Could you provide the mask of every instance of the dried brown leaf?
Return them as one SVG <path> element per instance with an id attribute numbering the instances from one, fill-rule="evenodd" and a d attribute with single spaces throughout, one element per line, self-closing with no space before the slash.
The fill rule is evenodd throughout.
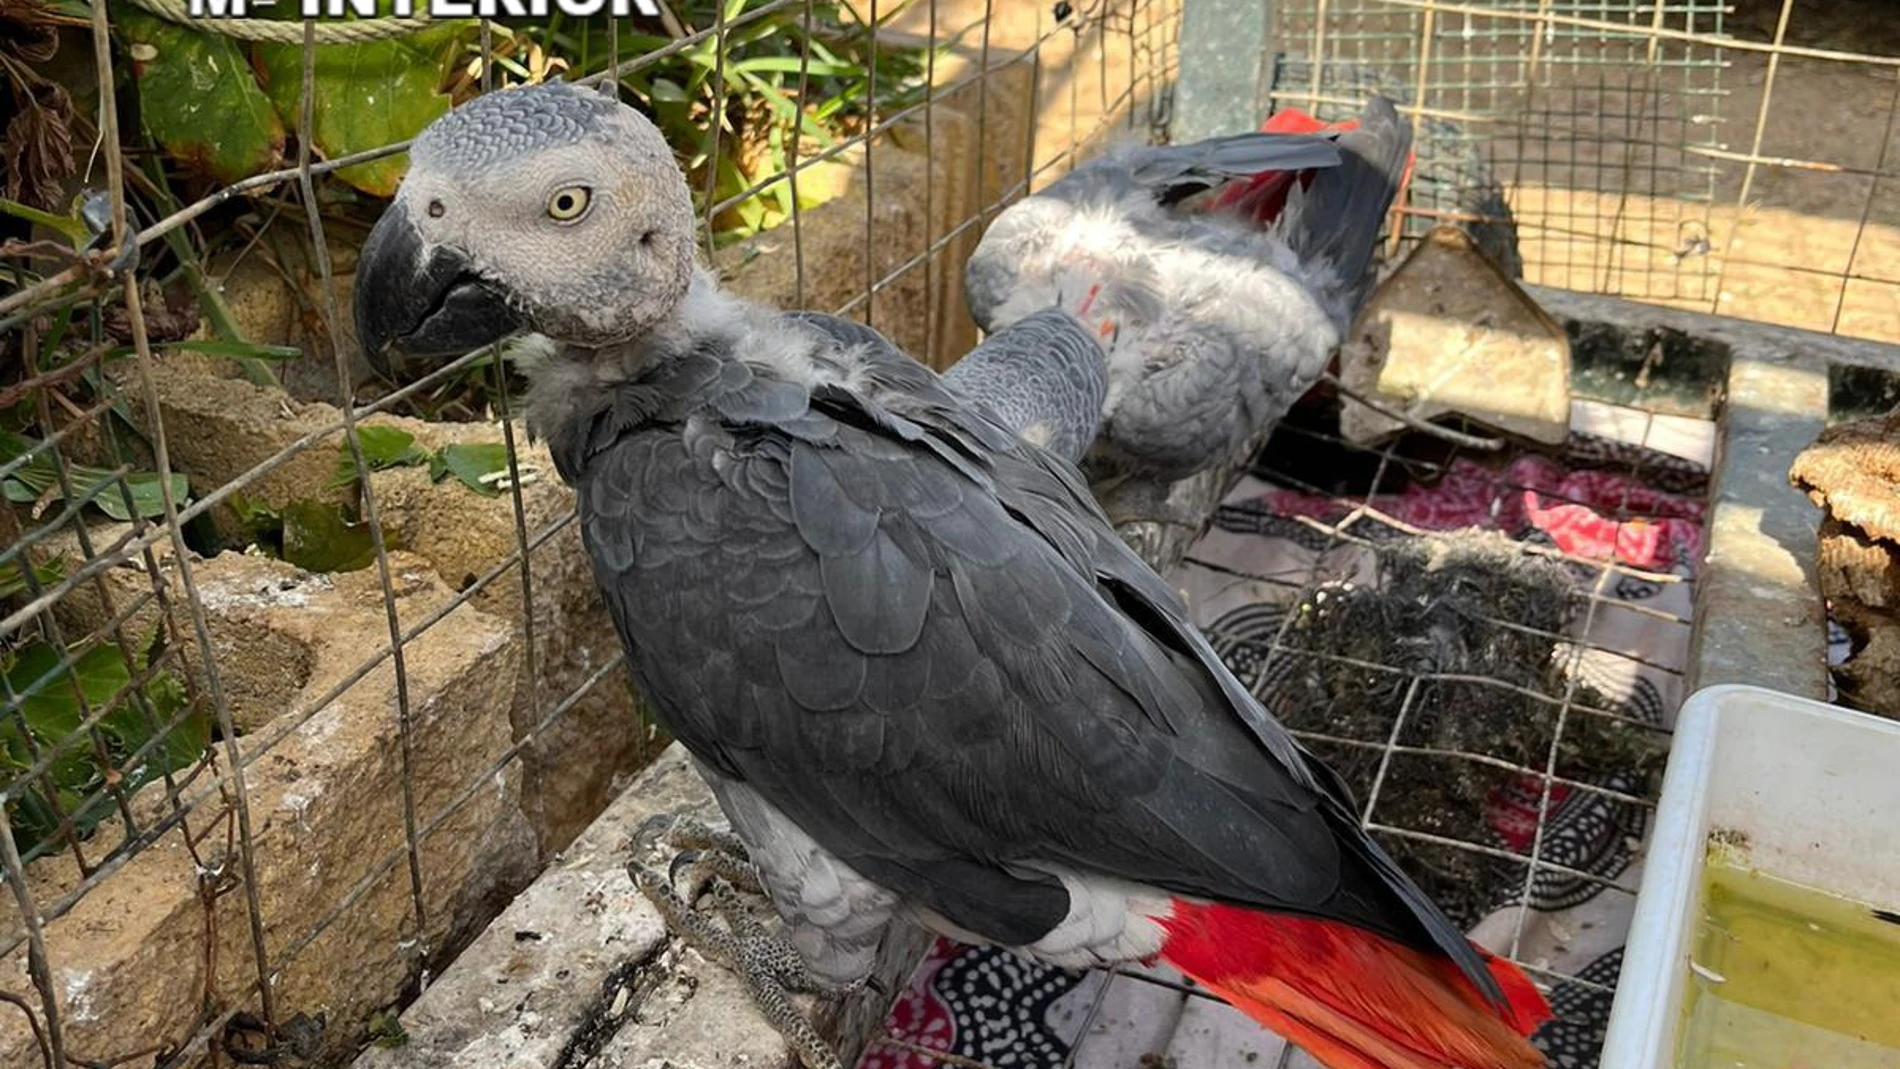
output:
<path id="1" fill-rule="evenodd" d="M 59 212 L 63 183 L 75 170 L 72 133 L 73 103 L 63 86 L 48 83 L 32 88 L 15 88 L 15 99 L 21 105 L 0 139 L 0 163 L 5 167 L 7 197 L 44 211 Z"/>

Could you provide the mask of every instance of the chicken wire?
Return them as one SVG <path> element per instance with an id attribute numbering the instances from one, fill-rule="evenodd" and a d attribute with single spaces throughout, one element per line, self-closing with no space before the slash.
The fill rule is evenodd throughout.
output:
<path id="1" fill-rule="evenodd" d="M 1402 240 L 1410 243 L 1443 221 L 1494 233 L 1488 249 L 1532 283 L 1883 341 L 1900 340 L 1900 231 L 1895 231 L 1900 155 L 1893 118 L 1900 96 L 1900 47 L 1888 6 L 1875 0 L 1656 0 L 1276 0 L 1263 96 L 1272 107 L 1298 106 L 1333 120 L 1352 116 L 1364 91 L 1374 87 L 1401 100 L 1418 124 L 1419 170 L 1403 212 Z M 1516 251 L 1500 239 L 1514 230 Z"/>
<path id="2" fill-rule="evenodd" d="M 10 498 L 0 515 L 8 759 L 0 792 L 0 860 L 14 909 L 1 914 L 0 1040 L 40 1065 L 339 1064 L 366 1039 L 389 1033 L 374 1011 L 400 1009 L 533 873 L 496 880 L 482 906 L 457 905 L 458 928 L 446 930 L 434 845 L 468 832 L 456 815 L 504 786 L 580 706 L 625 683 L 618 647 L 552 686 L 546 560 L 577 539 L 570 496 L 550 520 L 523 492 L 539 473 L 509 402 L 506 375 L 494 375 L 495 409 L 506 468 L 486 473 L 512 518 L 512 549 L 474 574 L 442 577 L 451 593 L 422 611 L 406 599 L 425 581 L 392 553 L 388 507 L 366 429 L 494 357 L 478 351 L 364 404 L 339 295 L 348 289 L 332 259 L 337 226 L 316 180 L 405 150 L 406 142 L 319 161 L 308 137 L 295 136 L 296 166 L 255 175 L 149 220 L 132 194 L 152 188 L 117 124 L 125 54 L 112 41 L 119 5 L 92 4 L 87 23 L 100 96 L 95 207 L 110 207 L 101 238 L 75 253 L 50 242 L 8 242 L 0 328 L 21 372 L 1 385 L 8 407 L 31 400 L 40 435 L 0 465 Z M 914 101 L 875 109 L 849 134 L 817 148 L 791 137 L 785 166 L 714 202 L 724 131 L 713 122 L 701 204 L 709 254 L 721 215 L 784 184 L 792 190 L 790 217 L 720 264 L 735 270 L 756 257 L 792 260 L 790 306 L 805 308 L 818 280 L 837 289 L 840 263 L 807 261 L 809 207 L 797 190 L 819 167 L 857 158 L 863 203 L 861 257 L 838 312 L 877 324 L 893 292 L 921 277 L 924 321 L 884 325 L 938 364 L 937 334 L 962 308 L 940 306 L 985 221 L 1113 136 L 1147 140 L 1165 113 L 1179 9 L 1169 0 L 1112 0 L 1005 18 L 987 2 L 868 0 L 852 10 L 882 32 L 872 40 L 868 99 L 875 101 L 879 47 L 921 49 L 922 91 Z M 335 360 L 329 384 L 343 403 L 311 429 L 213 486 L 176 459 L 203 431 L 168 420 L 156 372 L 179 351 L 152 338 L 155 319 L 172 311 L 139 271 L 241 198 L 272 206 L 308 232 L 317 293 L 306 310 Z M 282 692 L 285 709 L 257 724 L 238 723 L 232 697 L 292 664 L 244 649 L 229 611 L 300 604 L 342 584 L 335 576 L 290 575 L 260 590 L 204 589 L 220 562 L 193 549 L 204 526 L 286 471 L 340 460 L 371 548 L 358 592 L 379 621 L 371 632 L 346 636 L 354 660 L 322 694 Z M 423 725 L 444 715 L 422 692 L 440 683 L 414 652 L 440 624 L 478 602 L 504 618 L 522 659 L 512 690 L 526 711 L 492 759 L 448 784 L 425 761 Z M 368 715 L 395 770 L 399 817 L 359 829 L 352 878 L 334 878 L 283 825 L 299 825 L 313 796 L 275 788 L 276 808 L 260 812 L 254 793 L 294 746 L 315 753 L 344 720 Z M 813 0 L 721 4 L 711 25 L 694 29 L 665 13 L 666 44 L 637 55 L 614 25 L 608 69 L 583 81 L 624 80 L 715 40 L 714 99 L 757 102 L 725 68 L 726 41 L 771 14 L 790 11 L 812 38 Z M 384 975 L 393 962 L 407 980 L 371 1006 L 356 996 L 347 1011 L 287 1001 L 282 987 L 319 942 L 355 939 L 396 894 L 397 934 L 328 963 L 345 974 Z M 195 916 L 183 941 L 152 947 L 128 979 L 67 951 L 98 920 L 159 907 L 139 896 L 179 891 Z M 296 42 L 303 52 L 298 132 L 313 129 L 316 56 L 342 24 L 254 21 L 200 30 Z M 957 191 L 938 138 L 953 99 L 973 131 L 975 191 L 953 217 L 942 199 Z M 906 230 L 893 215 L 880 157 L 906 151 L 922 158 L 922 223 Z M 1023 104 L 996 88 L 1009 71 L 1028 71 L 1032 117 L 1011 134 L 1024 148 L 1000 163 L 992 126 Z M 300 914 L 259 877 L 267 861 L 275 871 L 309 867 L 324 908 Z M 390 683 L 389 707 L 364 713 L 344 700 L 371 677 Z M 498 34 L 480 24 L 481 89 L 492 89 Z M 101 399 L 76 406 L 56 386 L 93 383 Z M 136 6 L 182 23 L 183 4 L 141 0 Z M 814 56 L 798 48 L 798 99 L 804 100 Z M 85 759 L 98 773 L 77 786 L 58 776 Z M 363 37 L 414 31 L 394 23 L 351 30 Z M 103 368 L 123 347 L 126 372 L 108 381 Z M 128 1034 L 139 1042 L 101 1050 L 99 1036 Z M 287 397 L 278 402 L 285 418 L 311 410 Z M 134 871 L 172 882 L 133 884 Z M 277 825 L 267 858 L 261 830 Z M 372 813 L 367 796 L 342 805 Z"/>

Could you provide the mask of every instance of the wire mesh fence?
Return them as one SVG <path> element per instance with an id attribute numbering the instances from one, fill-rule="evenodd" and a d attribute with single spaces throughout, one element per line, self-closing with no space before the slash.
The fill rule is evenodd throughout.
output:
<path id="1" fill-rule="evenodd" d="M 1420 129 L 1420 177 L 1405 208 L 1404 238 L 1414 240 L 1439 222 L 1461 222 L 1494 237 L 1488 248 L 1534 283 L 1887 341 L 1896 340 L 1900 237 L 1893 227 L 1900 162 L 1891 115 L 1900 97 L 1900 45 L 1880 3 L 1688 0 L 1500 0 L 1483 3 L 1441 3 L 1436 0 L 1293 0 L 1274 6 L 1276 47 L 1267 90 L 1272 105 L 1305 107 L 1328 119 L 1349 118 L 1364 90 L 1374 86 L 1406 102 Z M 1512 231 L 1518 240 L 1514 253 L 1501 240 Z"/>
<path id="2" fill-rule="evenodd" d="M 362 1043 L 396 1038 L 390 1018 L 655 752 L 579 549 L 570 500 L 513 416 L 521 385 L 494 352 L 472 353 L 398 390 L 368 380 L 346 308 L 354 254 L 405 143 L 350 143 L 340 113 L 380 114 L 358 94 L 328 114 L 336 51 L 427 33 L 430 107 L 540 77 L 611 81 L 673 136 L 695 187 L 708 257 L 738 289 L 788 307 L 825 307 L 873 324 L 939 367 L 975 342 L 961 302 L 962 261 L 996 211 L 1115 139 L 1165 137 L 1182 9 L 1178 0 L 1035 5 L 968 0 L 755 0 L 679 5 L 640 25 L 382 25 L 337 38 L 339 23 L 187 24 L 177 3 L 48 8 L 48 33 L 84 59 L 98 99 L 96 130 L 76 105 L 68 132 L 87 192 L 71 214 L 44 200 L 39 238 L 6 245 L 0 424 L 0 685 L 0 857 L 15 910 L 0 914 L 0 1062 L 28 1065 L 342 1064 Z M 1681 658 L 1601 637 L 1614 624 L 1664 646 L 1686 642 L 1694 556 L 1634 555 L 1657 507 L 1626 496 L 1656 481 L 1656 453 L 1615 449 L 1570 463 L 1621 482 L 1528 481 L 1515 467 L 1485 485 L 1482 509 L 1586 507 L 1611 519 L 1604 552 L 1520 538 L 1508 546 L 1504 594 L 1566 588 L 1522 613 L 1456 614 L 1472 591 L 1434 592 L 1429 613 L 1400 621 L 1433 639 L 1419 648 L 1345 649 L 1336 641 L 1370 576 L 1409 573 L 1432 525 L 1406 509 L 1405 487 L 1444 482 L 1466 458 L 1407 438 L 1373 451 L 1295 424 L 1262 456 L 1250 492 L 1279 491 L 1273 529 L 1300 549 L 1281 571 L 1194 556 L 1207 600 L 1244 585 L 1253 609 L 1203 621 L 1225 657 L 1361 794 L 1366 822 L 1469 923 L 1503 925 L 1499 944 L 1570 998 L 1605 997 L 1615 973 L 1563 960 L 1532 911 L 1595 886 L 1628 899 L 1627 850 L 1654 799 L 1653 761 L 1680 692 Z M 1716 2 L 1291 0 L 1277 5 L 1270 102 L 1343 119 L 1376 87 L 1402 101 L 1420 124 L 1420 163 L 1396 242 L 1460 220 L 1527 280 L 1876 336 L 1893 325 L 1893 129 L 1815 154 L 1780 148 L 1779 84 L 1800 64 L 1855 71 L 1900 97 L 1900 59 L 1807 42 L 1786 0 L 1765 32 Z M 262 165 L 215 182 L 191 171 L 148 105 L 173 49 L 198 49 L 274 73 L 256 98 L 279 111 L 279 140 Z M 1758 199 L 1845 181 L 1842 249 L 1824 255 L 1753 244 L 1782 224 Z M 1749 305 L 1790 277 L 1822 294 L 1813 314 Z M 1084 993 L 1083 1034 L 1117 996 L 1104 978 Z M 1565 820 L 1593 822 L 1597 858 L 1574 853 Z M 1456 734 L 1470 707 L 1492 710 L 1488 737 Z M 1491 645 L 1546 660 L 1471 667 Z M 1673 506 L 1690 518 L 1707 485 L 1687 476 Z M 926 1064 L 979 1064 L 884 1038 Z M 401 53 L 368 92 L 403 91 Z M 1223 530 L 1266 521 L 1231 500 Z M 1760 91 L 1734 84 L 1747 64 L 1761 65 Z M 1645 445 L 1658 417 L 1631 410 Z M 1622 684 L 1591 674 L 1614 657 Z M 238 293 L 278 294 L 262 312 Z M 1176 979 L 1129 980 L 1178 994 Z"/>
<path id="3" fill-rule="evenodd" d="M 13 907 L 0 915 L 0 1060 L 10 1065 L 339 1064 L 395 1027 L 391 1015 L 576 833 L 663 741 L 644 726 L 581 556 L 569 497 L 513 419 L 520 383 L 490 351 L 388 392 L 365 376 L 347 312 L 355 246 L 392 185 L 406 141 L 360 143 L 390 116 L 420 121 L 469 95 L 551 76 L 615 83 L 673 137 L 697 194 L 708 256 L 737 288 L 791 307 L 828 307 L 885 328 L 921 358 L 941 363 L 973 342 L 959 298 L 962 259 L 994 212 L 1113 136 L 1147 139 L 1165 104 L 1178 9 L 1162 0 L 996 11 L 987 3 L 783 0 L 672 5 L 656 20 L 534 23 L 191 21 L 181 4 L 26 6 L 18 14 L 39 59 L 65 49 L 79 76 L 20 75 L 33 121 L 95 154 L 42 151 L 44 189 L 14 155 L 8 193 L 42 229 L 6 245 L 4 483 L 0 857 Z M 214 94 L 199 157 L 181 149 L 169 92 Z M 253 120 L 276 134 L 253 160 L 229 158 Z"/>

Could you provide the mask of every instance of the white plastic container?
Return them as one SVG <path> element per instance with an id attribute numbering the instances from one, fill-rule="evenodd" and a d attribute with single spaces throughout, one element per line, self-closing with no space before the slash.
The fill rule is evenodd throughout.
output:
<path id="1" fill-rule="evenodd" d="M 1900 723 L 1753 686 L 1718 685 L 1695 692 L 1680 711 L 1600 1065 L 1607 1069 L 1673 1069 L 1683 1020 L 1689 957 L 1699 912 L 1708 839 L 1712 831 L 1736 832 L 1745 837 L 1749 866 L 1771 876 L 1879 907 L 1900 909 Z"/>

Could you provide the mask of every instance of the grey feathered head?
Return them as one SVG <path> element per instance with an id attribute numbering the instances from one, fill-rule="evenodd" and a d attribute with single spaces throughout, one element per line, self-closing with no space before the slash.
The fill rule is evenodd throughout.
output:
<path id="1" fill-rule="evenodd" d="M 693 209 L 685 180 L 664 137 L 642 114 L 606 95 L 565 82 L 492 92 L 458 107 L 426 128 L 410 147 L 410 167 L 397 195 L 370 235 L 359 261 L 355 287 L 358 336 L 372 365 L 387 375 L 392 350 L 415 356 L 458 355 L 513 333 L 530 330 L 570 344 L 597 347 L 634 339 L 671 313 L 688 290 L 695 258 Z"/>

